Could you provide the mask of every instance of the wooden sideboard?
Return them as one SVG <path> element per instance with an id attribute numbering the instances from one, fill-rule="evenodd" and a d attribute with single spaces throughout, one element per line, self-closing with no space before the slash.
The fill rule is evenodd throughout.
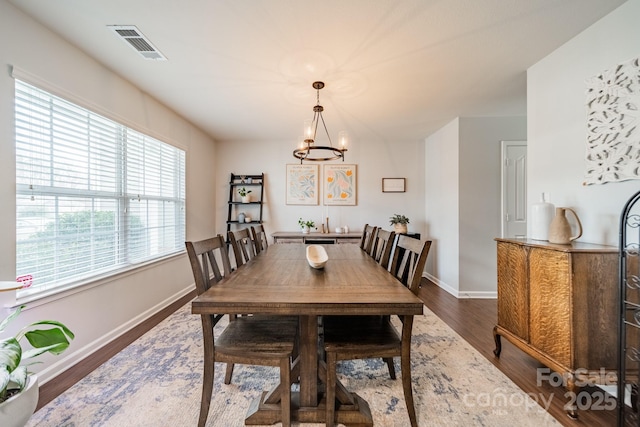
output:
<path id="1" fill-rule="evenodd" d="M 501 350 L 501 336 L 552 370 L 565 376 L 567 390 L 577 393 L 581 384 L 588 382 L 597 383 L 603 376 L 603 372 L 615 372 L 617 364 L 617 331 L 618 313 L 617 292 L 618 270 L 618 251 L 617 247 L 574 242 L 570 245 L 557 245 L 542 241 L 523 239 L 495 239 L 497 243 L 498 322 L 493 331 L 496 345 L 494 354 L 499 357 Z M 569 407 L 569 416 L 577 417 L 576 407 Z"/>
<path id="2" fill-rule="evenodd" d="M 274 239 L 274 243 L 322 243 L 326 244 L 343 243 L 360 243 L 362 232 L 338 233 L 333 232 L 329 233 L 323 233 L 317 232 L 303 233 L 299 231 L 295 232 L 278 231 L 271 234 L 272 238 Z"/>

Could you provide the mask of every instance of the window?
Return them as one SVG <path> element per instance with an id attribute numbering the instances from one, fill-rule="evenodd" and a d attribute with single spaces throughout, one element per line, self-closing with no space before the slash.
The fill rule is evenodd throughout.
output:
<path id="1" fill-rule="evenodd" d="M 19 291 L 18 297 L 67 288 L 181 251 L 184 247 L 185 232 L 185 152 L 16 79 L 15 100 L 16 171 L 16 210 L 16 270 L 19 277 L 32 277 L 32 286 Z"/>

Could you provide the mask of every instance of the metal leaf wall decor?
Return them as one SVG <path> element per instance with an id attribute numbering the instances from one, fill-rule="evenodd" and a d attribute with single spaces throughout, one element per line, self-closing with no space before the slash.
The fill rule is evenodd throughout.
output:
<path id="1" fill-rule="evenodd" d="M 587 131 L 586 176 L 585 185 L 598 184 L 636 179 L 640 179 L 640 58 L 635 58 L 592 78 L 587 81 Z"/>

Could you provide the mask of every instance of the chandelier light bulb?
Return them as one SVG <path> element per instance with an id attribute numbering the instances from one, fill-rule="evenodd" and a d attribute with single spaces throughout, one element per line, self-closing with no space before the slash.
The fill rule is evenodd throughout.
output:
<path id="1" fill-rule="evenodd" d="M 341 149 L 345 149 L 347 147 L 348 143 L 348 132 L 346 131 L 340 131 L 338 135 L 339 143 L 339 145 Z"/>
<path id="2" fill-rule="evenodd" d="M 313 121 L 314 120 L 305 120 L 304 123 L 304 140 L 314 140 Z"/>

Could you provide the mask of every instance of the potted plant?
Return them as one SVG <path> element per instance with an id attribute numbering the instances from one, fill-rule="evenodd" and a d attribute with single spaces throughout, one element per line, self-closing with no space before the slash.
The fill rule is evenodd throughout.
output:
<path id="1" fill-rule="evenodd" d="M 315 228 L 315 222 L 310 220 L 302 220 L 302 218 L 299 218 L 298 223 L 301 228 L 302 232 L 306 234 L 309 233 L 311 228 Z"/>
<path id="2" fill-rule="evenodd" d="M 250 202 L 250 198 L 249 193 L 253 192 L 251 191 L 253 190 L 248 190 L 244 187 L 242 187 L 238 189 L 238 193 L 241 197 L 243 203 L 248 203 Z"/>
<path id="3" fill-rule="evenodd" d="M 409 218 L 403 215 L 398 214 L 394 214 L 390 219 L 390 224 L 394 226 L 394 231 L 397 233 L 407 233 L 407 224 L 409 224 Z"/>
<path id="4" fill-rule="evenodd" d="M 23 327 L 15 336 L 0 339 L 0 425 L 4 427 L 19 427 L 24 426 L 35 410 L 38 400 L 38 380 L 36 375 L 27 371 L 27 366 L 20 363 L 47 352 L 57 355 L 66 350 L 75 335 L 64 325 L 58 321 L 42 320 Z M 19 315 L 24 306 L 20 306 L 6 317 L 0 324 L 0 332 L 3 332 L 7 325 Z M 23 338 L 27 339 L 32 348 L 24 351 L 20 343 Z M 49 326 L 49 329 L 39 329 L 38 326 Z"/>

